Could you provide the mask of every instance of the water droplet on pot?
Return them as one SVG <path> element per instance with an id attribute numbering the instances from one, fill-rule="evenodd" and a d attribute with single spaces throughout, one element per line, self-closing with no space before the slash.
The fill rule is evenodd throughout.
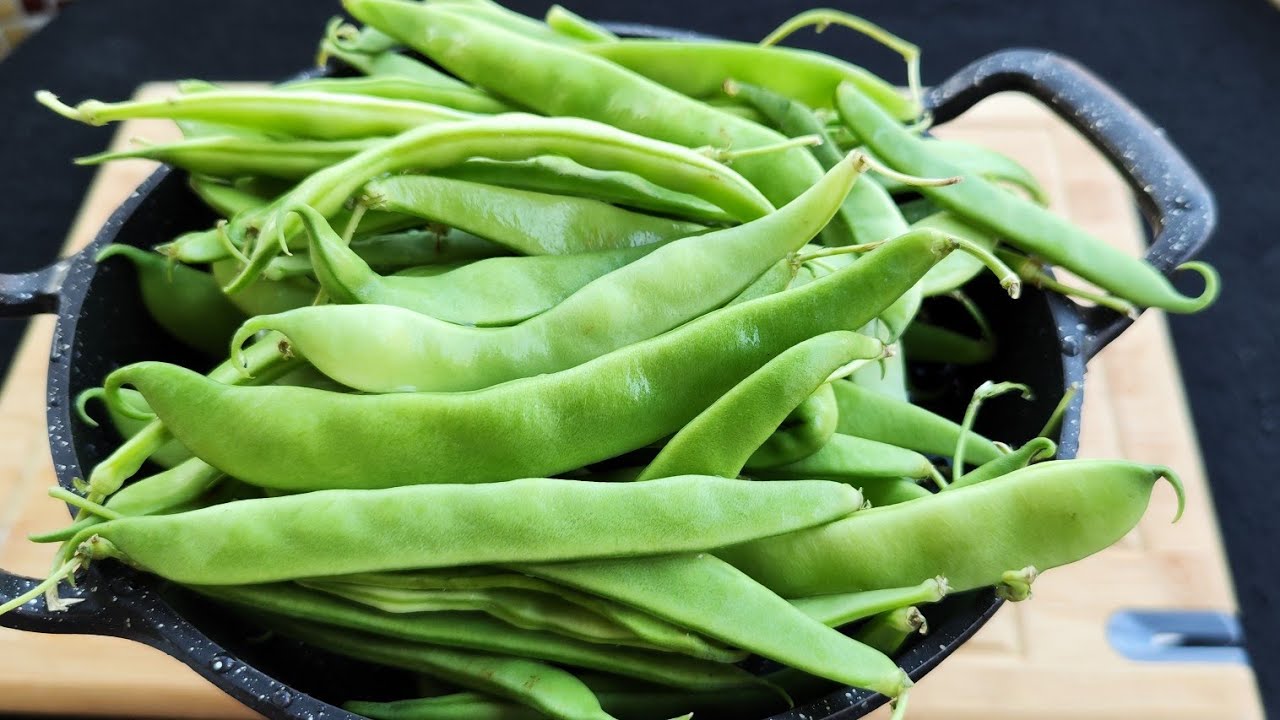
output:
<path id="1" fill-rule="evenodd" d="M 233 658 L 223 655 L 215 655 L 209 662 L 209 666 L 212 671 L 218 673 L 224 673 L 229 671 L 235 666 L 236 662 Z"/>
<path id="2" fill-rule="evenodd" d="M 130 580 L 120 577 L 116 577 L 109 580 L 109 587 L 112 592 L 117 595 L 131 595 L 137 590 Z"/>
<path id="3" fill-rule="evenodd" d="M 294 698 L 293 694 L 289 691 L 285 689 L 281 689 L 273 692 L 269 699 L 272 704 L 278 707 L 282 708 L 286 707 L 292 703 Z"/>
<path id="4" fill-rule="evenodd" d="M 1069 336 L 1062 338 L 1060 346 L 1061 353 L 1069 357 L 1074 357 L 1078 355 L 1080 351 L 1079 342 L 1075 336 Z"/>

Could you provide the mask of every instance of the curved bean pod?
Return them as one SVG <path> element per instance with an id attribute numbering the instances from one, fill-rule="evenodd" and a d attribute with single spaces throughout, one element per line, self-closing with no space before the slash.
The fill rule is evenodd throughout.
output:
<path id="1" fill-rule="evenodd" d="M 975 175 L 981 176 L 989 180 L 1014 186 L 1024 191 L 1033 201 L 1042 206 L 1049 206 L 1048 194 L 1032 173 L 1015 160 L 993 149 L 960 140 L 928 138 L 926 142 L 933 153 Z M 881 178 L 885 188 L 892 194 L 917 192 L 914 187 L 889 178 Z"/>
<path id="2" fill-rule="evenodd" d="M 649 245 L 692 236 L 706 231 L 702 225 L 636 213 L 596 200 L 497 187 L 460 180 L 429 176 L 397 176 L 375 180 L 366 185 L 363 192 L 371 207 L 430 220 L 475 234 L 525 255 L 560 255 Z"/>
<path id="3" fill-rule="evenodd" d="M 310 235 L 310 258 L 318 281 L 332 302 L 397 306 L 454 324 L 483 327 L 516 324 L 551 309 L 590 282 L 650 253 L 657 245 L 564 255 L 501 257 L 477 261 L 440 274 L 425 277 L 405 276 L 381 277 L 335 234 L 323 218 L 308 207 L 301 210 Z"/>
<path id="4" fill-rule="evenodd" d="M 305 277 L 294 277 L 277 281 L 264 279 L 241 292 L 225 296 L 243 314 L 251 317 L 274 314 L 309 306 L 314 302 L 319 288 L 315 282 Z M 217 283 L 225 284 L 235 277 L 240 267 L 238 261 L 229 258 L 215 261 L 211 266 L 212 274 Z M 226 352 L 224 347 L 219 356 Z"/>
<path id="5" fill-rule="evenodd" d="M 107 379 L 109 385 L 133 384 L 186 447 L 239 479 L 278 488 L 362 487 L 409 482 L 482 482 L 559 473 L 592 464 L 653 443 L 675 432 L 744 378 L 789 347 L 822 333 L 860 328 L 955 247 L 947 237 L 921 230 L 890 241 L 856 264 L 799 289 L 716 311 L 667 333 L 563 372 L 506 383 L 474 393 L 432 393 L 353 396 L 295 388 L 232 388 L 164 363 L 144 363 L 119 370 Z M 845 337 L 851 357 L 876 357 L 884 350 L 878 341 L 851 333 Z M 369 427 L 370 414 L 387 419 L 385 426 Z M 513 421 L 511 407 L 523 409 Z M 603 423 L 616 432 L 600 433 Z"/>
<path id="6" fill-rule="evenodd" d="M 461 231 L 451 230 L 443 233 L 433 230 L 412 230 L 402 232 L 356 236 L 348 245 L 342 244 L 342 256 L 352 252 L 363 266 L 374 272 L 394 272 L 398 274 L 414 274 L 423 272 L 426 267 L 436 268 L 449 267 L 507 255 L 508 251 L 504 247 Z M 295 252 L 292 256 L 276 257 L 264 270 L 263 277 L 268 280 L 282 280 L 313 274 L 313 263 L 320 262 L 320 257 L 313 259 L 310 253 Z M 331 297 L 342 294 L 341 288 L 325 288 Z"/>
<path id="7" fill-rule="evenodd" d="M 831 373 L 850 361 L 847 344 L 838 333 L 829 333 L 802 342 L 780 354 L 731 389 L 681 429 L 635 479 L 639 481 L 690 473 L 736 478 L 750 458 L 791 412 L 787 410 L 802 403 L 826 382 Z"/>
<path id="8" fill-rule="evenodd" d="M 885 656 L 819 623 L 730 565 L 709 554 L 660 556 L 623 560 L 544 564 L 522 564 L 517 567 L 524 572 L 627 603 L 736 647 L 740 647 L 805 672 L 895 697 L 912 684 L 904 672 Z"/>
<path id="9" fill-rule="evenodd" d="M 838 106 L 843 119 L 872 151 L 882 156 L 898 171 L 919 175 L 943 177 L 963 175 L 965 181 L 948 187 L 921 187 L 920 192 L 956 214 L 998 233 L 1005 241 L 1024 252 L 1064 268 L 1115 295 L 1145 307 L 1158 307 L 1170 312 L 1189 313 L 1201 311 L 1216 299 L 1219 285 L 1216 271 L 1201 262 L 1183 265 L 1203 275 L 1206 287 L 1198 298 L 1180 295 L 1165 276 L 1141 259 L 1130 256 L 1034 203 L 993 186 L 990 182 L 934 155 L 924 141 L 898 125 L 892 118 L 847 82 L 838 88 Z"/>
<path id="10" fill-rule="evenodd" d="M 824 383 L 792 410 L 777 429 L 754 451 L 744 467 L 753 470 L 776 467 L 799 461 L 820 451 L 833 438 L 838 420 L 838 407 L 830 383 Z"/>
<path id="11" fill-rule="evenodd" d="M 232 343 L 233 355 L 240 343 L 262 330 L 278 330 L 288 337 L 295 352 L 344 385 L 371 392 L 450 391 L 479 389 L 507 381 L 567 369 L 675 328 L 728 302 L 779 259 L 802 246 L 825 225 L 862 169 L 857 156 L 851 156 L 808 191 L 778 211 L 748 223 L 678 240 L 591 282 L 555 306 L 515 326 L 490 328 L 462 327 L 400 307 L 339 305 L 311 306 L 276 315 L 260 315 L 244 322 Z M 307 225 L 322 233 L 323 222 L 315 211 L 301 211 Z"/>
<path id="12" fill-rule="evenodd" d="M 834 381 L 833 386 L 839 406 L 838 433 L 886 443 L 896 443 L 900 446 L 921 453 L 950 457 L 954 452 L 961 437 L 961 425 L 920 407 L 879 394 L 845 381 Z M 1003 455 L 994 443 L 970 431 L 966 438 L 966 456 L 975 464 L 987 463 Z"/>
<path id="13" fill-rule="evenodd" d="M 939 479 L 940 475 L 929 459 L 918 453 L 891 444 L 835 433 L 825 445 L 815 452 L 800 460 L 783 465 L 753 470 L 754 475 L 771 478 L 826 478 L 855 483 L 860 478 L 896 478 Z M 938 486 L 946 485 L 944 480 Z"/>
<path id="14" fill-rule="evenodd" d="M 494 114 L 512 111 L 510 106 L 480 91 L 460 83 L 456 86 L 437 82 L 427 82 L 402 75 L 377 75 L 370 77 L 334 78 L 314 78 L 278 85 L 275 89 L 282 92 L 315 92 L 327 94 L 350 94 L 396 100 L 404 100 L 425 103 L 469 113 Z"/>
<path id="15" fill-rule="evenodd" d="M 993 480 L 911 502 L 863 511 L 853 517 L 810 530 L 720 550 L 717 554 L 779 594 L 795 597 L 869 590 L 910 585 L 942 573 L 957 593 L 996 584 L 1007 569 L 1027 566 L 1048 569 L 1082 559 L 1111 545 L 1132 529 L 1145 512 L 1155 482 L 1165 477 L 1178 494 L 1181 515 L 1183 486 L 1168 468 L 1109 459 L 1042 462 Z"/>
<path id="16" fill-rule="evenodd" d="M 1015 451 L 1001 456 L 985 463 L 963 475 L 943 490 L 948 490 L 978 484 L 1010 473 L 1040 461 L 1052 458 L 1056 453 L 1056 444 L 1050 439 L 1043 437 L 1036 437 L 1026 442 Z"/>

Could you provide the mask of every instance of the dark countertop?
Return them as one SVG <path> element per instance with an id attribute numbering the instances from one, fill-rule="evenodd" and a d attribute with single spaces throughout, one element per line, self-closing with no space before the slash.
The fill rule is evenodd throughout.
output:
<path id="1" fill-rule="evenodd" d="M 924 82 L 933 84 L 979 55 L 1010 46 L 1046 47 L 1080 60 L 1147 112 L 1189 156 L 1218 195 L 1221 219 L 1216 238 L 1205 255 L 1223 274 L 1225 291 L 1216 307 L 1200 316 L 1170 318 L 1235 580 L 1253 662 L 1267 708 L 1280 713 L 1279 620 L 1280 580 L 1273 558 L 1280 541 L 1280 490 L 1271 474 L 1280 464 L 1280 373 L 1275 369 L 1280 321 L 1276 274 L 1280 272 L 1278 163 L 1280 143 L 1273 133 L 1280 111 L 1280 10 L 1265 0 L 1223 2 L 1150 0 L 1011 3 L 994 0 L 866 0 L 845 6 L 918 43 L 924 50 Z M 309 64 L 325 18 L 337 11 L 337 2 L 236 0 L 197 3 L 162 0 L 95 0 L 76 3 L 0 65 L 0 269 L 11 272 L 37 268 L 55 257 L 95 170 L 71 165 L 70 158 L 102 149 L 113 130 L 88 128 L 58 119 L 30 99 L 35 89 L 48 88 L 69 99 L 125 99 L 140 82 L 160 78 L 276 80 Z M 808 2 L 693 2 L 670 0 L 627 3 L 580 0 L 570 7 L 593 19 L 676 25 L 735 38 L 756 40 Z M 892 80 L 902 77 L 901 62 L 888 51 L 834 27 L 821 37 L 804 31 L 793 40 L 852 58 Z M 0 320 L 0 370 L 6 368 L 25 323 Z M 509 0 L 513 8 L 540 16 L 546 0 Z"/>

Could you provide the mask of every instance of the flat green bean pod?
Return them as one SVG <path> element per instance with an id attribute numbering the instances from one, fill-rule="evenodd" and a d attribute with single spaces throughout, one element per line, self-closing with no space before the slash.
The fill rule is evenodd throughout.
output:
<path id="1" fill-rule="evenodd" d="M 397 306 L 455 324 L 481 327 L 513 325 L 549 310 L 592 281 L 650 253 L 659 244 L 565 255 L 500 257 L 477 261 L 431 276 L 380 276 L 355 252 L 347 246 L 315 211 L 304 207 L 302 213 L 310 235 L 310 257 L 317 279 L 332 302 Z"/>
<path id="2" fill-rule="evenodd" d="M 752 454 L 744 467 L 752 470 L 780 466 L 799 461 L 820 451 L 832 439 L 838 420 L 838 407 L 830 383 L 824 383 L 792 410 L 776 430 Z"/>
<path id="3" fill-rule="evenodd" d="M 552 633 L 523 630 L 479 613 L 424 613 L 409 615 L 393 615 L 358 606 L 293 584 L 280 583 L 238 586 L 193 586 L 195 590 L 220 601 L 285 617 L 306 620 L 410 642 L 524 657 L 580 668 L 595 670 L 679 688 L 716 691 L 745 688 L 759 683 L 750 674 L 731 665 L 697 659 L 670 653 L 661 653 L 633 648 L 613 647 L 576 640 Z"/>
<path id="4" fill-rule="evenodd" d="M 963 475 L 944 489 L 949 490 L 976 484 L 999 477 L 1028 466 L 1034 463 L 1051 458 L 1057 453 L 1056 444 L 1048 438 L 1036 437 L 1025 443 L 1016 450 L 985 463 Z"/>
<path id="5" fill-rule="evenodd" d="M 194 173 L 225 178 L 248 176 L 261 176 L 291 180 L 299 180 L 350 157 L 370 147 L 374 142 L 369 138 L 334 140 L 287 140 L 226 135 L 216 135 L 160 144 L 146 144 L 123 150 L 105 152 L 75 159 L 77 165 L 93 165 L 124 159 L 149 159 L 169 164 Z"/>
<path id="6" fill-rule="evenodd" d="M 790 603 L 813 618 L 830 627 L 837 627 L 881 613 L 909 606 L 938 602 L 946 596 L 950 589 L 947 581 L 944 577 L 929 578 L 916 586 L 788 599 Z"/>
<path id="7" fill-rule="evenodd" d="M 851 156 L 808 191 L 778 211 L 745 224 L 677 240 L 592 281 L 556 305 L 514 326 L 479 328 L 463 327 L 407 309 L 387 306 L 328 305 L 305 307 L 286 313 L 256 316 L 244 323 L 231 343 L 233 355 L 240 343 L 262 330 L 278 330 L 288 337 L 294 351 L 340 383 L 369 392 L 452 391 L 479 389 L 511 380 L 567 369 L 675 328 L 729 302 L 775 262 L 807 243 L 831 218 L 862 169 L 857 156 Z M 300 211 L 318 234 L 325 228 L 317 212 Z"/>
<path id="8" fill-rule="evenodd" d="M 421 80 L 401 75 L 380 75 L 371 77 L 345 78 L 315 78 L 288 83 L 275 87 L 280 92 L 315 92 L 331 94 L 352 94 L 396 100 L 405 100 L 426 103 L 469 113 L 492 114 L 512 111 L 510 106 L 480 91 L 465 85 L 457 86 Z"/>
<path id="9" fill-rule="evenodd" d="M 918 406 L 879 394 L 845 381 L 835 381 L 833 385 L 839 407 L 839 419 L 837 432 L 883 443 L 895 443 L 902 447 L 922 453 L 950 457 L 961 437 L 961 425 Z M 979 435 L 971 432 L 966 435 L 966 457 L 975 464 L 990 462 L 1003 454 L 995 444 Z"/>
<path id="10" fill-rule="evenodd" d="M 627 556 L 701 550 L 829 522 L 858 510 L 862 495 L 843 485 L 824 481 L 756 483 L 700 476 L 682 476 L 643 483 L 618 484 L 546 479 L 527 479 L 476 485 L 415 485 L 375 490 L 335 490 L 246 501 L 168 515 L 125 517 L 95 526 L 71 541 L 94 557 L 113 557 L 179 583 L 217 585 L 256 583 L 330 575 L 404 569 Z M 376 542 L 370 542 L 370 527 L 380 528 Z"/>
<path id="11" fill-rule="evenodd" d="M 270 197 L 264 197 L 246 188 L 197 174 L 192 174 L 187 183 L 192 191 L 212 209 L 226 219 L 242 211 L 263 206 L 270 201 Z"/>
<path id="12" fill-rule="evenodd" d="M 695 196 L 670 190 L 630 172 L 599 170 L 585 166 L 565 157 L 546 155 L 519 160 L 499 161 L 480 158 L 469 160 L 458 165 L 440 169 L 436 175 L 490 185 L 534 191 L 566 196 L 584 197 L 677 218 L 712 224 L 732 224 L 736 219 L 720 208 Z"/>
<path id="13" fill-rule="evenodd" d="M 84 101 L 73 108 L 63 104 L 51 93 L 43 90 L 35 95 L 38 101 L 67 118 L 97 126 L 110 122 L 138 118 L 153 118 L 199 120 L 304 138 L 335 140 L 393 135 L 422 125 L 463 120 L 475 115 L 427 103 L 344 94 L 311 92 L 283 92 L 272 89 L 250 90 L 219 90 L 178 94 L 161 99 L 110 103 L 93 100 Z"/>
<path id="14" fill-rule="evenodd" d="M 108 388 L 133 384 L 184 445 L 214 465 L 242 480 L 283 489 L 316 489 L 320 487 L 370 487 L 411 482 L 487 482 L 518 477 L 547 476 L 596 463 L 651 444 L 675 432 L 740 381 L 794 344 L 827 332 L 860 328 L 955 247 L 950 239 L 928 231 L 918 231 L 892 240 L 850 267 L 798 289 L 716 311 L 659 336 L 562 372 L 510 382 L 471 393 L 403 393 L 373 396 L 344 395 L 297 388 L 233 388 L 165 363 L 142 363 L 118 370 L 106 379 Z M 878 341 L 851 333 L 845 336 L 851 357 L 877 357 L 884 350 Z M 384 418 L 386 422 L 371 428 L 368 417 Z"/>
<path id="15" fill-rule="evenodd" d="M 225 353 L 225 343 L 246 316 L 223 295 L 216 280 L 208 273 L 181 265 L 171 265 L 162 255 L 128 245 L 110 244 L 97 254 L 96 261 L 101 262 L 112 257 L 123 256 L 133 265 L 144 306 L 149 314 L 164 331 L 184 344 L 207 354 L 220 357 Z"/>
<path id="16" fill-rule="evenodd" d="M 686 95 L 703 98 L 719 95 L 724 81 L 731 78 L 765 88 L 814 108 L 833 108 L 835 89 L 840 82 L 849 81 L 876 100 L 888 112 L 904 122 L 914 120 L 919 112 L 913 101 L 891 84 L 861 68 L 816 52 L 784 47 L 766 47 L 749 43 L 718 41 L 628 39 L 615 42 L 584 45 L 577 49 L 612 61 Z"/>
<path id="17" fill-rule="evenodd" d="M 309 306 L 314 302 L 319 288 L 315 282 L 305 277 L 293 277 L 280 280 L 263 280 L 240 292 L 224 296 L 245 315 L 258 316 L 274 314 Z M 215 261 L 211 266 L 213 278 L 219 283 L 226 283 L 236 276 L 241 265 L 234 259 L 229 258 Z"/>
<path id="18" fill-rule="evenodd" d="M 463 230 L 505 246 L 518 253 L 527 255 L 570 254 L 655 244 L 691 236 L 706 231 L 704 225 L 652 216 L 622 209 L 601 201 L 493 186 L 441 177 L 404 175 L 374 180 L 365 186 L 363 193 L 370 207 L 418 217 Z"/>
<path id="19" fill-rule="evenodd" d="M 519 570 L 630 604 L 729 644 L 819 676 L 896 697 L 912 684 L 904 672 L 886 657 L 809 617 L 735 568 L 710 554 L 659 556 L 610 561 L 518 565 Z"/>
<path id="20" fill-rule="evenodd" d="M 815 478 L 837 479 L 855 484 L 862 478 L 900 478 L 935 479 L 941 488 L 945 483 L 929 459 L 918 453 L 887 443 L 836 433 L 820 449 L 804 458 L 788 464 L 752 470 L 754 475 L 771 478 Z"/>
<path id="21" fill-rule="evenodd" d="M 773 212 L 773 206 L 748 181 L 734 171 L 690 149 L 634 135 L 603 124 L 577 118 L 546 118 L 517 114 L 506 114 L 466 121 L 428 125 L 403 133 L 311 176 L 267 208 L 235 218 L 229 227 L 233 240 L 242 246 L 250 238 L 256 238 L 250 264 L 226 290 L 232 292 L 244 289 L 301 227 L 292 212 L 299 205 L 309 205 L 331 218 L 338 210 L 373 177 L 405 169 L 427 170 L 453 165 L 478 156 L 507 161 L 549 154 L 561 154 L 596 170 L 626 170 L 670 189 L 702 197 L 744 221 Z"/>
<path id="22" fill-rule="evenodd" d="M 352 253 L 371 271 L 382 273 L 421 272 L 423 267 L 451 267 L 485 259 L 506 256 L 509 251 L 501 246 L 464 232 L 451 229 L 445 232 L 433 230 L 413 230 L 381 234 L 359 235 L 343 246 L 343 254 Z M 309 253 L 296 252 L 292 255 L 277 257 L 264 270 L 263 277 L 268 280 L 280 280 L 313 274 L 313 263 L 321 260 L 313 260 Z M 332 299 L 335 289 L 328 288 Z"/>
<path id="23" fill-rule="evenodd" d="M 842 83 L 838 90 L 838 105 L 842 117 L 873 152 L 881 156 L 897 170 L 915 175 L 941 177 L 964 175 L 964 182 L 945 187 L 921 187 L 920 192 L 954 213 L 999 234 L 1009 244 L 1026 253 L 1066 269 L 1114 295 L 1144 307 L 1157 307 L 1170 312 L 1189 313 L 1201 311 L 1216 299 L 1219 283 L 1215 270 L 1202 263 L 1189 263 L 1182 266 L 1202 274 L 1206 286 L 1199 298 L 1180 295 L 1165 276 L 1144 261 L 1131 256 L 1029 200 L 1003 190 L 932 153 L 926 142 L 897 124 L 889 115 L 850 84 Z"/>
<path id="24" fill-rule="evenodd" d="M 973 174 L 981 176 L 991 181 L 1004 183 L 1019 188 L 1038 204 L 1044 206 L 1050 204 L 1047 192 L 1031 172 L 1015 160 L 990 148 L 959 140 L 930 138 L 925 140 L 932 152 Z M 882 182 L 892 194 L 918 192 L 914 187 L 889 178 L 883 178 Z"/>
<path id="25" fill-rule="evenodd" d="M 722 396 L 678 432 L 640 474 L 637 481 L 690 473 L 736 477 L 753 454 L 786 419 L 792 408 L 802 403 L 828 380 L 831 374 L 853 359 L 847 355 L 847 346 L 838 333 L 828 333 L 798 344 L 774 358 Z"/>
<path id="26" fill-rule="evenodd" d="M 1048 569 L 1076 561 L 1112 545 L 1134 527 L 1146 509 L 1154 485 L 1161 477 L 1170 481 L 1178 495 L 1180 516 L 1183 496 L 1182 484 L 1168 468 L 1114 460 L 1076 460 L 1040 463 L 982 483 L 906 503 L 867 510 L 854 517 L 809 530 L 721 550 L 716 553 L 774 591 L 792 597 L 862 591 L 910 585 L 942 573 L 956 592 L 997 584 L 1006 570 L 1029 566 Z"/>

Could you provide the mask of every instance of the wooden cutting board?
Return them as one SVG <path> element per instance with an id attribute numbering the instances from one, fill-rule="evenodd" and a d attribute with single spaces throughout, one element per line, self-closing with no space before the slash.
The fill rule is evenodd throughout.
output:
<path id="1" fill-rule="evenodd" d="M 910 717 L 916 720 L 979 720 L 997 715 L 1055 720 L 1263 718 L 1248 665 L 1143 663 L 1126 660 L 1108 645 L 1106 625 L 1116 609 L 1183 609 L 1234 612 L 1236 606 L 1195 437 L 1163 316 L 1149 312 L 1089 366 L 1081 456 L 1122 457 L 1171 465 L 1186 481 L 1189 506 L 1181 522 L 1172 526 L 1173 493 L 1161 485 L 1141 526 L 1116 546 L 1078 564 L 1049 572 L 1036 583 L 1034 600 L 1004 608 L 973 640 L 926 678 L 912 694 Z M 0 628 L 0 712 L 155 717 L 247 718 L 255 716 L 176 661 L 151 648 L 112 638 L 28 634 Z M 940 136 L 976 141 L 1019 159 L 1045 184 L 1055 208 L 1086 228 L 1134 253 L 1141 246 L 1140 227 L 1128 192 L 1115 172 L 1076 134 L 1039 105 L 1018 95 L 991 97 L 959 119 L 937 130 Z M 64 507 L 44 495 L 56 481 L 46 443 L 44 416 L 44 377 L 53 324 L 46 316 L 32 322 L 0 397 L 0 567 L 30 575 L 46 573 L 53 548 L 24 542 L 24 535 L 61 526 L 68 520 Z M 152 169 L 150 163 L 129 160 L 101 169 L 67 241 L 68 253 L 88 242 L 106 217 Z M 121 128 L 116 145 L 135 135 L 158 141 L 174 136 L 164 122 L 130 122 Z M 141 94 L 155 96 L 171 85 L 143 87 Z"/>

